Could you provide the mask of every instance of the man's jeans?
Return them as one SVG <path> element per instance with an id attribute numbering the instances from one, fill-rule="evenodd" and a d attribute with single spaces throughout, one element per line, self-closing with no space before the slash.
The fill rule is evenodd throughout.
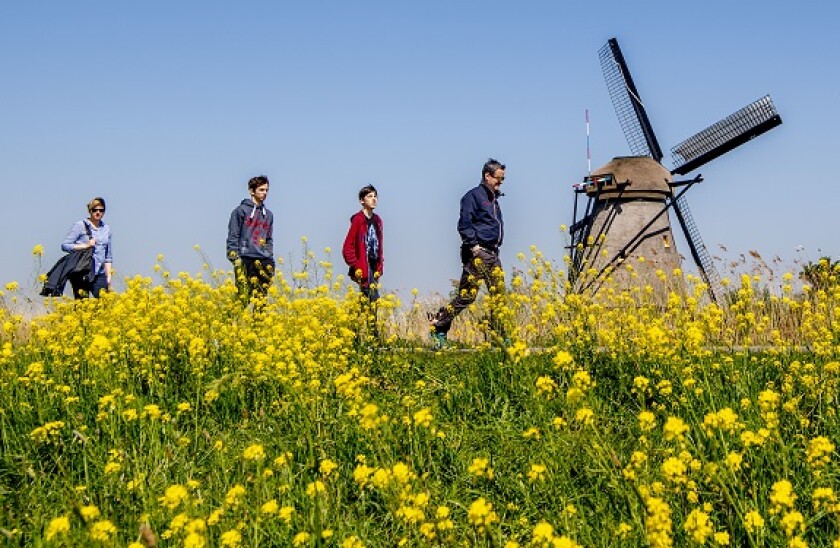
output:
<path id="1" fill-rule="evenodd" d="M 440 308 L 433 320 L 436 333 L 448 333 L 454 318 L 475 301 L 477 294 L 479 281 L 483 280 L 491 294 L 491 295 L 504 292 L 504 282 L 502 265 L 497 252 L 487 250 L 482 248 L 472 259 L 469 258 L 470 250 L 462 251 L 463 270 L 456 295 L 448 305 Z M 491 306 L 490 315 L 490 325 L 496 332 L 501 333 L 501 326 L 497 325 L 496 316 Z"/>

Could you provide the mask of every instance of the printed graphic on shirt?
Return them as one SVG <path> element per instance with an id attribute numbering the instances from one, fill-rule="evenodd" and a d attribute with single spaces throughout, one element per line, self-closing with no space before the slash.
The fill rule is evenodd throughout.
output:
<path id="1" fill-rule="evenodd" d="M 245 226 L 249 229 L 251 237 L 251 243 L 255 246 L 265 246 L 268 237 L 270 226 L 268 221 L 254 217 L 254 218 L 249 217 L 245 219 Z"/>

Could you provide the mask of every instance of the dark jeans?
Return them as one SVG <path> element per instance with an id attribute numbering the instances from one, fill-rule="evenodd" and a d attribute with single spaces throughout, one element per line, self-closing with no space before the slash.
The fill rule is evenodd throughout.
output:
<path id="1" fill-rule="evenodd" d="M 71 277 L 69 280 L 73 291 L 73 295 L 75 299 L 83 299 L 91 297 L 99 298 L 102 291 L 108 292 L 108 287 L 107 278 L 104 272 L 97 275 L 92 282 L 84 278 Z"/>
<path id="2" fill-rule="evenodd" d="M 241 257 L 240 263 L 235 269 L 235 273 L 237 285 L 243 298 L 249 300 L 256 295 L 264 297 L 273 280 L 276 265 L 274 259 L 260 259 Z"/>
<path id="3" fill-rule="evenodd" d="M 504 292 L 504 281 L 502 272 L 502 264 L 495 249 L 493 252 L 482 248 L 474 258 L 470 249 L 462 249 L 461 255 L 463 264 L 463 268 L 456 296 L 452 300 L 448 305 L 440 308 L 434 319 L 435 331 L 439 333 L 448 333 L 454 318 L 476 300 L 479 280 L 483 280 L 491 294 Z M 496 323 L 494 311 L 491 307 L 490 313 L 491 327 L 498 332 L 502 332 L 501 326 Z"/>
<path id="4" fill-rule="evenodd" d="M 360 301 L 360 312 L 363 317 L 363 325 L 365 325 L 367 332 L 367 336 L 377 339 L 379 338 L 378 323 L 377 319 L 378 313 L 378 304 L 377 302 L 380 297 L 378 288 L 379 282 L 375 275 L 375 262 L 369 261 L 368 266 L 368 276 L 367 283 L 359 283 L 360 291 L 362 294 Z M 356 337 L 361 337 L 363 333 L 359 332 Z M 363 339 L 359 338 L 360 342 Z"/>
<path id="5" fill-rule="evenodd" d="M 364 296 L 368 298 L 372 302 L 379 299 L 378 280 L 375 276 L 375 270 L 376 266 L 375 261 L 368 261 L 368 277 L 367 284 L 360 284 L 360 289 Z"/>

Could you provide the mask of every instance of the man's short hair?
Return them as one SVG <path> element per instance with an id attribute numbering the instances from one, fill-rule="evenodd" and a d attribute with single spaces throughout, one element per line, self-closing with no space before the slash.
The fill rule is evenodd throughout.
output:
<path id="1" fill-rule="evenodd" d="M 493 175 L 497 170 L 502 169 L 502 170 L 506 169 L 506 166 L 498 161 L 492 158 L 488 158 L 487 162 L 484 165 L 482 171 L 482 181 L 485 175 Z"/>
<path id="2" fill-rule="evenodd" d="M 372 185 L 366 185 L 359 190 L 358 195 L 360 201 L 370 193 L 374 193 L 378 195 L 376 188 Z"/>
<path id="3" fill-rule="evenodd" d="M 251 178 L 248 183 L 248 187 L 249 191 L 252 191 L 259 187 L 263 185 L 268 185 L 269 181 L 267 177 L 262 175 L 255 177 Z"/>

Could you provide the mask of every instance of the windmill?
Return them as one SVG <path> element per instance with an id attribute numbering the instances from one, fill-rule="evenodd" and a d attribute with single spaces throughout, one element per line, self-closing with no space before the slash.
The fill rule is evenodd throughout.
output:
<path id="1" fill-rule="evenodd" d="M 670 150 L 675 166 L 671 171 L 661 165 L 663 155 L 644 106 L 616 39 L 612 38 L 598 51 L 609 94 L 633 156 L 616 158 L 575 185 L 574 220 L 570 227 L 571 249 L 570 281 L 575 291 L 596 291 L 610 274 L 626 276 L 617 266 L 631 258 L 638 259 L 631 274 L 638 277 L 640 269 L 648 279 L 657 271 L 668 273 L 680 266 L 682 258 L 675 248 L 668 212 L 672 209 L 681 228 L 693 259 L 713 301 L 718 302 L 721 285 L 719 276 L 691 214 L 685 195 L 694 184 L 704 181 L 701 174 L 682 180 L 673 180 L 672 175 L 684 175 L 783 123 L 768 94 L 678 144 Z"/>

